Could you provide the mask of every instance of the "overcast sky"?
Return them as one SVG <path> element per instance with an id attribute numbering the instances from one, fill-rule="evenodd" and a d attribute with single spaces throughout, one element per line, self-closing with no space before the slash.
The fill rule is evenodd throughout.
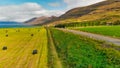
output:
<path id="1" fill-rule="evenodd" d="M 85 6 L 90 5 L 101 1 L 105 1 L 103 0 L 0 0 L 0 21 L 13 21 L 22 22 L 30 19 L 34 17 L 46 16 L 50 16 L 55 15 L 53 16 L 58 16 L 64 13 L 70 9 L 77 7 Z"/>

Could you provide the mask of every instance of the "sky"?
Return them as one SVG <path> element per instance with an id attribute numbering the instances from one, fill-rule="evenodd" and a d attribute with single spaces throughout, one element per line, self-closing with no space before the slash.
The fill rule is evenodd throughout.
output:
<path id="1" fill-rule="evenodd" d="M 59 16 L 63 14 L 67 11 L 74 8 L 78 7 L 87 6 L 98 2 L 105 1 L 103 0 L 0 0 L 0 21 L 10 21 L 23 22 L 35 17 L 48 16 L 48 17 L 51 16 Z"/>

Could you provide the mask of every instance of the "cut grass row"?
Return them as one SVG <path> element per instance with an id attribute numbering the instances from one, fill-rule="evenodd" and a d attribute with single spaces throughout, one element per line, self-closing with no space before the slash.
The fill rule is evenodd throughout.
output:
<path id="1" fill-rule="evenodd" d="M 113 48 L 108 48 L 101 46 L 104 45 L 104 42 L 100 42 L 95 40 L 80 36 L 72 34 L 73 33 L 63 32 L 56 29 L 51 29 L 55 43 L 58 54 L 64 64 L 64 68 L 118 68 L 120 67 L 119 63 L 120 65 L 120 51 L 116 50 Z"/>
<path id="2" fill-rule="evenodd" d="M 97 27 L 98 26 L 94 27 L 89 27 L 77 28 L 77 30 L 81 30 L 82 31 L 94 33 L 104 35 L 113 37 L 118 38 L 120 38 L 120 26 L 101 26 Z"/>

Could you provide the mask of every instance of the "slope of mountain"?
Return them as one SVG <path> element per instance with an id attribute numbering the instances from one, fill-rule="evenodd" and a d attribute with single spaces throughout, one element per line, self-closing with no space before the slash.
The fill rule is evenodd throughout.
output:
<path id="1" fill-rule="evenodd" d="M 28 23 L 37 19 L 36 17 L 34 18 L 33 18 L 29 20 L 24 22 L 24 23 Z"/>
<path id="2" fill-rule="evenodd" d="M 87 14 L 98 9 L 98 7 L 99 7 L 111 4 L 117 2 L 119 2 L 120 0 L 109 0 L 101 2 L 88 6 L 75 8 L 70 10 L 61 16 L 59 17 L 62 18 L 72 18 L 82 16 Z"/>
<path id="3" fill-rule="evenodd" d="M 88 6 L 75 8 L 70 10 L 64 14 L 59 17 L 51 16 L 53 17 L 49 17 L 41 16 L 43 17 L 34 18 L 26 22 L 27 24 L 36 25 L 40 24 L 41 25 L 45 24 L 54 25 L 68 23 L 78 22 L 87 21 L 102 20 L 106 21 L 107 22 L 113 22 L 117 20 L 120 20 L 120 0 L 107 0 L 102 2 L 101 2 L 91 5 Z"/>
<path id="4" fill-rule="evenodd" d="M 88 6 L 75 8 L 67 12 L 59 17 L 58 21 L 51 22 L 52 24 L 52 25 L 64 23 L 70 23 L 75 22 L 78 21 L 76 22 L 87 21 L 96 20 L 101 19 L 105 19 L 107 21 L 111 22 L 117 20 L 119 20 L 120 18 L 120 0 L 107 0 L 102 2 L 101 2 Z"/>
<path id="5" fill-rule="evenodd" d="M 33 18 L 25 22 L 24 23 L 32 25 L 41 25 L 49 23 L 49 22 L 54 20 L 56 17 L 54 16 L 49 17 L 41 16 L 43 17 Z"/>

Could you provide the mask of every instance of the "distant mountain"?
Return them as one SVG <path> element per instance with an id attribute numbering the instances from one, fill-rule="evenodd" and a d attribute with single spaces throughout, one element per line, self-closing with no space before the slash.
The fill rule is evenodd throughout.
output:
<path id="1" fill-rule="evenodd" d="M 113 22 L 117 20 L 120 20 L 120 5 L 119 7 L 120 3 L 120 0 L 106 0 L 95 4 L 83 7 L 79 7 L 72 9 L 68 11 L 64 14 L 59 17 L 51 16 L 53 17 L 44 17 L 44 16 L 42 17 L 34 18 L 24 23 L 35 25 L 41 24 L 40 25 L 46 24 L 53 25 L 59 24 L 70 23 L 76 22 L 89 21 L 99 20 L 103 20 L 107 22 Z"/>
<path id="2" fill-rule="evenodd" d="M 58 17 L 53 16 L 49 17 L 41 16 L 43 17 L 33 18 L 23 23 L 25 23 L 31 25 L 41 25 L 46 24 L 52 21 L 56 18 Z"/>

